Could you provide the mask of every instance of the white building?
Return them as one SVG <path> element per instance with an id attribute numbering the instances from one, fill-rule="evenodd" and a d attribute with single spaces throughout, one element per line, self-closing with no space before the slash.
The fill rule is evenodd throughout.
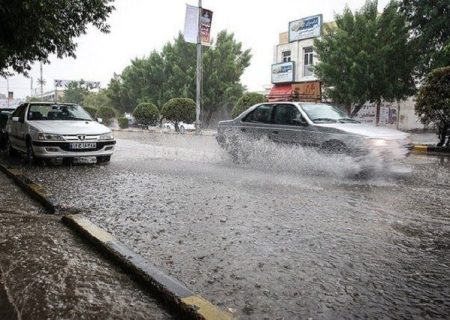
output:
<path id="1" fill-rule="evenodd" d="M 313 50 L 314 39 L 320 37 L 323 31 L 323 19 L 322 15 L 316 15 L 289 22 L 288 28 L 287 32 L 280 33 L 279 38 L 279 43 L 274 47 L 273 62 L 271 69 L 271 81 L 273 86 L 268 96 L 269 100 L 291 100 L 294 95 L 298 95 L 301 100 L 320 100 L 321 90 L 320 83 L 317 78 L 313 73 L 312 66 L 317 63 L 317 58 Z"/>

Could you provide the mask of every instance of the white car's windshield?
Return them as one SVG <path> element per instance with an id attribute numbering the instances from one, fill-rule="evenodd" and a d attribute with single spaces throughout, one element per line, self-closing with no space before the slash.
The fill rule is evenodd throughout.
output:
<path id="1" fill-rule="evenodd" d="M 334 106 L 326 104 L 302 104 L 301 106 L 311 120 L 316 123 L 321 122 L 359 122 L 346 116 L 344 112 L 338 108 Z"/>
<path id="2" fill-rule="evenodd" d="M 75 120 L 92 121 L 91 117 L 81 106 L 77 105 L 53 104 L 34 104 L 30 106 L 28 111 L 27 118 L 29 120 Z"/>

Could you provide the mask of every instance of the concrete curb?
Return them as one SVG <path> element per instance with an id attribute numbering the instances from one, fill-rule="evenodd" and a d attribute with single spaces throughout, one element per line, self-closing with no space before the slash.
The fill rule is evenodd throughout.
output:
<path id="1" fill-rule="evenodd" d="M 448 147 L 440 147 L 428 145 L 414 145 L 412 151 L 413 152 L 419 154 L 426 154 L 445 155 L 449 155 L 450 157 L 450 148 Z"/>
<path id="2" fill-rule="evenodd" d="M 22 174 L 21 172 L 15 169 L 8 167 L 0 162 L 0 171 L 4 172 L 10 178 L 30 196 L 42 204 L 46 208 L 49 213 L 55 213 L 58 207 L 57 202 L 52 194 L 47 191 L 41 186 L 35 183 Z"/>
<path id="3" fill-rule="evenodd" d="M 217 320 L 228 320 L 233 318 L 230 314 L 222 311 L 211 303 L 200 296 L 195 294 L 182 283 L 158 270 L 154 265 L 148 262 L 141 256 L 135 253 L 119 242 L 109 233 L 92 223 L 85 217 L 81 215 L 66 215 L 61 219 L 64 223 L 85 237 L 97 247 L 100 251 L 116 260 L 123 267 L 153 292 L 159 295 L 164 302 L 171 307 L 173 307 L 184 316 L 192 319 Z"/>

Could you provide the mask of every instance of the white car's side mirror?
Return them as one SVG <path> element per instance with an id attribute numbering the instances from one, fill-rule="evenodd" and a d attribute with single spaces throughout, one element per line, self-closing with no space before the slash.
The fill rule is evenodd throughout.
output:
<path id="1" fill-rule="evenodd" d="M 102 123 L 102 121 L 103 123 L 102 118 L 98 118 L 96 119 L 98 123 Z"/>
<path id="2" fill-rule="evenodd" d="M 15 116 L 16 117 L 12 117 L 11 120 L 14 122 L 19 122 L 19 117 Z"/>

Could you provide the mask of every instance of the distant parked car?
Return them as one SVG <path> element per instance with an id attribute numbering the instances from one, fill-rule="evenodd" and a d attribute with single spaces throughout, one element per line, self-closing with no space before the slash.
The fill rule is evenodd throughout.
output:
<path id="1" fill-rule="evenodd" d="M 179 122 L 178 124 L 180 133 L 183 134 L 187 131 L 195 131 L 195 124 L 188 124 L 183 122 Z M 175 126 L 174 123 L 170 122 L 165 122 L 162 127 L 167 130 L 175 130 Z"/>
<path id="2" fill-rule="evenodd" d="M 112 134 L 111 129 L 95 121 L 91 117 L 80 105 L 70 104 L 38 102 L 23 103 L 15 110 L 7 121 L 6 130 L 8 141 L 8 148 L 11 154 L 17 153 L 17 151 L 25 153 L 29 161 L 38 158 L 69 158 L 95 156 L 98 162 L 109 162 L 114 149 L 115 141 Z"/>
<path id="3" fill-rule="evenodd" d="M 323 152 L 348 154 L 356 157 L 363 156 L 373 152 L 387 160 L 393 160 L 405 157 L 412 147 L 407 134 L 397 130 L 364 125 L 353 119 L 349 118 L 337 107 L 324 103 L 292 102 L 278 102 L 274 103 L 265 103 L 254 105 L 233 120 L 219 122 L 217 138 L 218 143 L 232 155 L 235 160 L 238 155 L 245 153 L 241 142 L 242 138 L 257 139 L 265 137 L 277 143 L 315 147 Z"/>
<path id="4" fill-rule="evenodd" d="M 7 121 L 11 115 L 15 110 L 15 108 L 0 108 L 0 150 L 4 148 L 5 148 L 7 140 L 6 127 Z"/>

